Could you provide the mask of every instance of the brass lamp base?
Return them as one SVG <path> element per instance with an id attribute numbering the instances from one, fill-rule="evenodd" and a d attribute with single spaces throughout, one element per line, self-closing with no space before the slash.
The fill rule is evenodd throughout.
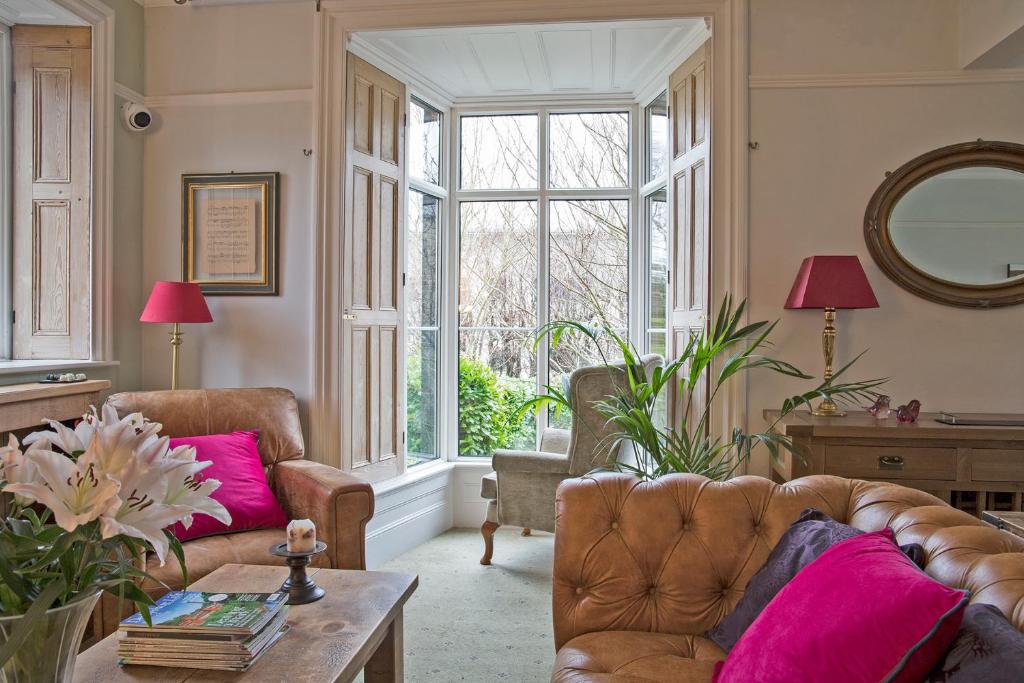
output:
<path id="1" fill-rule="evenodd" d="M 825 325 L 822 337 L 822 343 L 825 362 L 824 378 L 826 382 L 831 381 L 833 374 L 833 363 L 837 331 L 834 324 L 836 319 L 836 309 L 827 306 L 824 310 L 825 320 Z M 847 414 L 839 408 L 831 398 L 824 398 L 817 408 L 811 410 L 811 415 L 822 417 L 843 417 Z"/>
<path id="2" fill-rule="evenodd" d="M 811 410 L 811 415 L 821 417 L 846 417 L 846 412 L 839 409 L 835 402 L 830 399 L 824 399 L 817 408 Z"/>

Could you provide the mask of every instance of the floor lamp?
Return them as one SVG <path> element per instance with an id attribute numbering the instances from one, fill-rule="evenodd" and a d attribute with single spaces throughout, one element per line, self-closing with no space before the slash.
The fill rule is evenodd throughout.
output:
<path id="1" fill-rule="evenodd" d="M 170 341 L 172 349 L 172 361 L 171 390 L 177 389 L 179 360 L 179 348 L 182 343 L 182 333 L 180 327 L 181 323 L 209 323 L 213 320 L 199 285 L 191 283 L 159 281 L 155 284 L 140 318 L 140 322 L 155 323 L 168 323 L 173 324 Z"/>

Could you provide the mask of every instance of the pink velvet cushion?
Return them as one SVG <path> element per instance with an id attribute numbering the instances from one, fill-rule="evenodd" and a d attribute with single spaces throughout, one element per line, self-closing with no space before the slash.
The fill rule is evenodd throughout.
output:
<path id="1" fill-rule="evenodd" d="M 210 496 L 221 503 L 231 514 L 232 522 L 228 526 L 205 514 L 194 514 L 191 528 L 185 529 L 180 523 L 173 526 L 174 535 L 181 541 L 207 536 L 248 530 L 286 527 L 288 519 L 268 485 L 257 447 L 259 432 L 251 431 L 216 435 L 174 438 L 170 439 L 170 448 L 188 444 L 196 448 L 198 461 L 214 462 L 200 473 L 199 477 L 218 479 L 222 485 Z"/>
<path id="2" fill-rule="evenodd" d="M 940 659 L 956 635 L 968 598 L 967 592 L 951 589 L 926 575 L 896 546 L 891 529 L 853 537 L 831 547 L 797 574 L 768 605 L 738 641 L 725 661 L 716 665 L 715 683 L 819 681 L 875 683 L 921 681 Z"/>

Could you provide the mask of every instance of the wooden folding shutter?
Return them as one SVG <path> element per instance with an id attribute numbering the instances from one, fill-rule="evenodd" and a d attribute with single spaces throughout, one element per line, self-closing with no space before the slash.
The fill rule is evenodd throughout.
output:
<path id="1" fill-rule="evenodd" d="M 672 255 L 673 279 L 671 293 L 671 342 L 675 356 L 682 352 L 691 336 L 707 326 L 709 313 L 710 263 L 710 188 L 709 161 L 710 151 L 709 102 L 710 76 L 708 66 L 709 45 L 705 43 L 669 77 L 669 102 L 671 126 L 671 176 L 673 242 Z M 693 413 L 699 416 L 707 402 L 707 380 L 706 376 L 694 397 Z M 684 417 L 677 411 L 673 416 L 677 424 Z M 675 401 L 676 410 L 682 410 L 681 402 Z"/>
<path id="2" fill-rule="evenodd" d="M 346 215 L 342 329 L 344 405 L 342 419 L 342 466 L 375 481 L 402 472 L 404 397 L 401 391 L 405 363 L 402 331 L 403 309 L 404 158 L 405 88 L 401 82 L 350 53 L 347 63 L 346 141 Z"/>
<path id="3" fill-rule="evenodd" d="M 14 259 L 14 357 L 20 359 L 84 359 L 90 357 L 91 247 L 91 35 L 89 27 L 15 26 L 12 31 L 16 91 L 14 97 L 13 247 Z"/>

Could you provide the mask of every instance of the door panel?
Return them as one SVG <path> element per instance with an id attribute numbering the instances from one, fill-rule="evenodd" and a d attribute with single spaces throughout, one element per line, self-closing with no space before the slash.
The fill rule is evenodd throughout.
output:
<path id="1" fill-rule="evenodd" d="M 404 436 L 403 431 L 404 401 L 400 380 L 404 376 L 402 279 L 403 257 L 405 85 L 351 53 L 347 59 L 346 194 L 351 204 L 344 236 L 345 264 L 342 299 L 343 379 L 346 401 L 342 407 L 343 467 L 373 481 L 395 476 L 404 470 Z"/>
<path id="2" fill-rule="evenodd" d="M 380 224 L 378 233 L 380 242 L 379 286 L 380 297 L 379 308 L 383 310 L 397 311 L 399 305 L 397 298 L 399 287 L 398 279 L 400 271 L 399 255 L 396 246 L 400 238 L 401 228 L 398 222 L 399 211 L 398 200 L 400 189 L 392 179 L 383 178 L 380 184 L 380 201 L 379 208 Z"/>
<path id="3" fill-rule="evenodd" d="M 710 155 L 708 69 L 709 44 L 704 44 L 670 76 L 669 89 L 671 151 L 671 204 L 672 278 L 670 314 L 671 340 L 673 358 L 681 354 L 692 335 L 706 329 L 709 317 L 710 257 L 710 185 L 708 181 L 708 163 Z M 708 380 L 705 376 L 694 392 L 691 412 L 698 417 L 705 408 L 708 395 Z M 684 418 L 678 397 L 673 397 L 673 416 L 677 423 Z"/>
<path id="4" fill-rule="evenodd" d="M 12 28 L 14 72 L 13 241 L 14 356 L 19 359 L 86 359 L 90 357 L 91 225 L 91 32 L 89 28 L 21 25 Z"/>

